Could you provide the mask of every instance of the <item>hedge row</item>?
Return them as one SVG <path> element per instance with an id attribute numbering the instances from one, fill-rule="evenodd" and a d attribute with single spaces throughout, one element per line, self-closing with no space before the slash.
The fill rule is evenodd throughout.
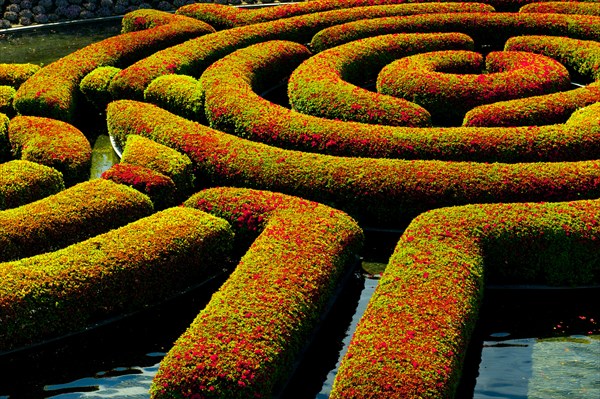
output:
<path id="1" fill-rule="evenodd" d="M 176 13 L 205 21 L 219 30 L 288 18 L 298 16 L 342 9 L 354 9 L 364 14 L 366 18 L 373 18 L 394 15 L 403 15 L 419 13 L 434 13 L 455 12 L 460 9 L 464 12 L 481 12 L 486 11 L 493 12 L 495 8 L 481 3 L 464 2 L 448 0 L 444 3 L 429 4 L 430 0 L 416 0 L 411 1 L 399 0 L 376 1 L 364 0 L 355 0 L 335 3 L 327 1 L 310 1 L 256 9 L 233 8 L 217 4 L 191 4 L 180 7 Z"/>
<path id="2" fill-rule="evenodd" d="M 557 161 L 568 160 L 597 159 L 599 155 L 598 128 L 589 122 L 595 119 L 593 108 L 583 112 L 586 120 L 579 118 L 563 125 L 539 127 L 531 126 L 520 128 L 441 128 L 419 129 L 400 127 L 379 126 L 328 120 L 301 114 L 267 101 L 253 91 L 253 87 L 262 87 L 267 83 L 260 80 L 261 69 L 267 59 L 278 69 L 279 76 L 292 72 L 291 67 L 286 71 L 287 60 L 294 54 L 303 54 L 303 47 L 297 44 L 279 42 L 274 45 L 266 43 L 253 46 L 235 52 L 214 64 L 202 76 L 202 86 L 207 89 L 206 112 L 213 126 L 221 130 L 246 138 L 289 149 L 356 157 L 378 157 L 413 159 L 429 159 L 494 162 Z M 198 109 L 202 108 L 197 84 L 173 103 L 185 103 L 185 96 L 191 96 L 187 102 L 190 108 Z M 353 43 L 340 46 L 339 51 L 356 54 Z M 378 38 L 363 39 L 366 46 L 377 48 Z M 146 92 L 153 91 L 153 98 L 157 98 L 162 84 L 155 89 L 153 83 Z M 163 77 L 154 81 L 169 81 L 176 78 Z M 393 42 L 398 36 L 390 36 Z"/>
<path id="3" fill-rule="evenodd" d="M 78 330 L 111 317 L 138 310 L 164 299 L 221 271 L 231 247 L 232 233 L 228 223 L 198 210 L 179 207 L 165 210 L 106 233 L 57 251 L 0 265 L 0 352 Z"/>
<path id="4" fill-rule="evenodd" d="M 280 194 L 245 189 L 217 188 L 198 193 L 186 201 L 186 206 L 194 207 L 213 213 L 246 230 L 254 230 L 257 237 L 231 275 L 172 348 L 162 361 L 151 388 L 151 398 L 169 398 L 198 395 L 209 398 L 263 398 L 272 397 L 289 376 L 296 357 L 304 346 L 309 335 L 316 327 L 324 309 L 346 269 L 355 262 L 362 243 L 362 232 L 355 221 L 342 212 L 313 202 Z"/>
<path id="5" fill-rule="evenodd" d="M 523 36 L 513 37 L 508 40 L 505 45 L 505 51 L 523 51 L 541 54 L 555 59 L 586 79 L 596 80 L 600 80 L 600 44 L 598 40 L 594 41 L 590 40 L 579 40 L 570 38 L 532 35 L 533 36 Z"/>
<path id="6" fill-rule="evenodd" d="M 119 227 L 153 213 L 153 208 L 148 198 L 134 190 L 118 184 L 98 179 L 82 183 L 26 205 L 0 212 L 0 262 L 14 260 L 35 255 L 65 247 L 74 243 Z"/>
<path id="7" fill-rule="evenodd" d="M 193 166 L 191 161 L 188 156 L 170 148 L 138 135 L 129 135 L 121 157 L 121 164 L 132 164 L 146 167 L 164 175 L 172 179 L 178 191 L 178 196 L 181 200 L 188 197 L 192 192 L 194 184 Z"/>
<path id="8" fill-rule="evenodd" d="M 171 112 L 182 116 L 188 119 L 206 123 L 204 107 L 204 97 L 197 79 L 187 75 L 171 74 L 160 76 L 153 80 L 144 91 L 144 100 L 157 105 Z"/>
<path id="9" fill-rule="evenodd" d="M 175 205 L 175 192 L 176 188 L 172 179 L 158 172 L 140 165 L 126 164 L 119 163 L 114 165 L 109 169 L 102 173 L 101 178 L 131 187 L 148 196 L 157 210 L 161 210 Z"/>
<path id="10" fill-rule="evenodd" d="M 367 123 L 401 126 L 431 126 L 431 116 L 423 107 L 405 100 L 372 92 L 357 86 L 359 84 L 371 83 L 383 67 L 396 59 L 420 53 L 441 50 L 473 49 L 473 40 L 464 34 L 409 34 L 380 36 L 376 39 L 359 41 L 320 53 L 306 61 L 291 74 L 288 86 L 288 95 L 292 109 L 306 114 L 328 118 Z"/>
<path id="11" fill-rule="evenodd" d="M 14 105 L 18 112 L 25 115 L 33 115 L 49 117 L 69 122 L 74 120 L 76 115 L 75 111 L 77 104 L 78 86 L 81 80 L 90 72 L 100 66 L 107 66 L 111 65 L 121 67 L 152 54 L 158 50 L 207 33 L 214 32 L 213 28 L 202 22 L 189 18 L 167 14 L 171 23 L 143 31 L 126 33 L 106 39 L 83 48 L 46 66 L 21 85 L 15 96 Z M 164 13 L 155 10 L 151 15 L 164 19 Z M 147 21 L 148 11 L 142 10 L 141 20 Z M 134 18 L 137 12 L 133 12 L 129 17 Z"/>
<path id="12" fill-rule="evenodd" d="M 554 1 L 546 3 L 537 3 L 527 4 L 520 8 L 519 12 L 530 13 L 550 13 L 573 14 L 585 15 L 600 16 L 600 7 L 597 3 L 571 2 L 565 2 Z"/>
<path id="13" fill-rule="evenodd" d="M 454 396 L 460 377 L 465 353 L 477 318 L 485 281 L 506 267 L 506 256 L 518 263 L 509 265 L 522 282 L 569 284 L 597 284 L 600 280 L 600 269 L 596 257 L 600 249 L 600 226 L 597 216 L 600 211 L 600 200 L 567 203 L 474 205 L 436 210 L 417 217 L 404 232 L 380 282 L 353 336 L 347 353 L 341 363 L 330 398 L 450 398 Z M 528 261 L 536 259 L 539 269 L 532 271 Z"/>
<path id="14" fill-rule="evenodd" d="M 380 72 L 377 78 L 377 92 L 402 98 L 421 105 L 431 113 L 434 120 L 462 121 L 466 112 L 479 105 L 537 95 L 552 93 L 570 88 L 570 74 L 563 65 L 553 59 L 536 54 L 513 51 L 491 52 L 485 58 L 479 53 L 468 51 L 436 51 L 403 58 L 386 65 Z"/>
<path id="15" fill-rule="evenodd" d="M 13 105 L 13 101 L 16 91 L 13 87 L 5 85 L 0 85 L 0 113 L 12 116 L 14 112 Z"/>
<path id="16" fill-rule="evenodd" d="M 0 164 L 0 210 L 18 207 L 56 193 L 64 189 L 64 185 L 62 174 L 55 169 L 37 163 L 21 160 L 14 160 Z M 1 247 L 0 252 L 5 250 Z"/>
<path id="17" fill-rule="evenodd" d="M 79 83 L 79 89 L 86 99 L 98 109 L 104 111 L 108 103 L 113 100 L 108 90 L 110 83 L 113 78 L 121 69 L 113 66 L 100 66 L 87 74 Z"/>
<path id="18" fill-rule="evenodd" d="M 10 159 L 11 157 L 11 149 L 10 142 L 8 138 L 8 128 L 10 120 L 8 116 L 1 112 L 0 113 L 0 164 Z"/>
<path id="19" fill-rule="evenodd" d="M 199 179 L 206 185 L 233 185 L 288 193 L 333 206 L 346 212 L 358 219 L 376 224 L 398 224 L 423 211 L 437 207 L 478 202 L 544 201 L 595 198 L 600 192 L 600 163 L 596 160 L 576 162 L 503 164 L 499 163 L 451 162 L 438 161 L 346 158 L 284 150 L 234 137 L 176 116 L 152 105 L 126 100 L 109 103 L 107 114 L 108 133 L 119 142 L 124 142 L 128 134 L 139 134 L 176 149 L 188 155 L 198 169 Z M 597 115 L 597 108 L 589 107 L 588 112 Z"/>
<path id="20" fill-rule="evenodd" d="M 309 47 L 316 52 L 366 37 L 395 33 L 458 32 L 467 34 L 474 39 L 477 44 L 503 44 L 509 37 L 523 35 L 533 35 L 565 36 L 576 39 L 600 41 L 600 19 L 592 16 L 526 13 L 448 13 L 444 14 L 381 18 L 363 20 L 341 24 L 322 30 L 315 34 Z"/>
<path id="21" fill-rule="evenodd" d="M 5 85 L 13 87 L 14 89 L 18 89 L 21 85 L 23 83 L 41 69 L 39 65 L 24 63 L 26 64 L 0 64 L 0 85 Z"/>
<path id="22" fill-rule="evenodd" d="M 81 131 L 68 123 L 53 119 L 29 116 L 17 116 L 9 122 L 9 137 L 14 157 L 38 163 L 55 168 L 61 172 L 67 186 L 89 179 L 91 162 L 91 147 L 88 140 Z"/>
<path id="23" fill-rule="evenodd" d="M 149 84 L 157 77 L 168 74 L 179 74 L 199 77 L 206 68 L 214 62 L 237 49 L 268 40 L 288 40 L 300 43 L 305 43 L 311 40 L 313 35 L 324 28 L 350 21 L 365 18 L 365 10 L 351 8 L 304 15 L 229 29 L 194 39 L 158 52 L 149 57 L 139 61 L 119 73 L 111 83 L 110 90 L 115 99 L 135 99 L 142 100 L 144 91 Z M 389 9 L 388 13 L 407 13 L 400 10 L 404 7 L 410 9 L 411 5 L 399 5 Z M 460 3 L 455 5 L 457 11 L 464 9 L 468 5 Z"/>
<path id="24" fill-rule="evenodd" d="M 600 102 L 600 83 L 596 82 L 585 87 L 568 91 L 507 101 L 476 107 L 467 112 L 463 121 L 463 126 L 511 126 L 546 125 L 563 123 L 578 109 Z"/>

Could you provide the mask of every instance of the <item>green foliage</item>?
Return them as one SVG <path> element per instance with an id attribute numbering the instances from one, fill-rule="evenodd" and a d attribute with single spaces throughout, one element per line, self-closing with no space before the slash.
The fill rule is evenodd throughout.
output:
<path id="1" fill-rule="evenodd" d="M 61 173 L 53 168 L 29 161 L 19 160 L 8 161 L 0 164 L 0 210 L 19 207 L 20 206 L 43 198 L 56 193 L 64 189 L 63 177 Z"/>

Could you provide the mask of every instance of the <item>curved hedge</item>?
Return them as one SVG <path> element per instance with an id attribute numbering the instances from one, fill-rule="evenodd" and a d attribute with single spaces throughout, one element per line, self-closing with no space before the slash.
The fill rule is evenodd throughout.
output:
<path id="1" fill-rule="evenodd" d="M 111 84 L 110 89 L 114 97 L 120 99 L 143 99 L 144 90 L 157 77 L 169 74 L 178 74 L 199 77 L 206 68 L 214 62 L 237 49 L 268 40 L 286 40 L 302 43 L 310 41 L 312 36 L 324 28 L 366 17 L 364 10 L 350 8 L 298 16 L 233 28 L 188 41 L 179 45 L 163 50 L 135 63 L 118 74 Z M 457 3 L 457 11 L 466 6 L 465 4 Z"/>
<path id="2" fill-rule="evenodd" d="M 461 121 L 467 112 L 476 106 L 485 104 L 560 91 L 570 87 L 569 73 L 563 65 L 553 59 L 535 54 L 514 51 L 492 52 L 485 57 L 485 69 L 482 74 L 484 59 L 481 54 L 468 51 L 435 51 L 402 58 L 387 65 L 380 71 L 377 80 L 377 92 L 406 99 L 422 106 L 430 112 L 434 118 L 440 120 Z"/>
<path id="3" fill-rule="evenodd" d="M 53 168 L 36 163 L 22 160 L 14 160 L 0 164 L 0 210 L 18 207 L 56 193 L 64 189 L 64 184 L 62 176 L 60 172 Z"/>
<path id="4" fill-rule="evenodd" d="M 77 104 L 78 88 L 80 81 L 89 73 L 101 66 L 113 66 L 122 67 L 151 54 L 158 50 L 207 33 L 214 32 L 213 28 L 206 24 L 190 18 L 156 11 L 152 12 L 159 17 L 166 17 L 171 23 L 142 31 L 126 33 L 106 39 L 83 48 L 46 66 L 20 86 L 15 97 L 14 105 L 18 112 L 25 115 L 34 115 L 54 118 L 69 122 L 74 121 Z M 145 16 L 147 11 L 142 10 L 143 14 Z"/>
<path id="5" fill-rule="evenodd" d="M 23 64 L 0 64 L 0 85 L 5 85 L 13 87 L 14 89 L 18 89 L 21 85 L 38 71 L 42 68 L 38 65 L 27 63 Z"/>
<path id="6" fill-rule="evenodd" d="M 172 179 L 178 192 L 177 196 L 181 199 L 190 195 L 192 192 L 194 184 L 194 172 L 192 163 L 188 156 L 163 145 L 157 143 L 144 137 L 136 135 L 129 135 L 121 157 L 121 164 L 132 164 L 146 167 Z"/>
<path id="7" fill-rule="evenodd" d="M 95 235 L 100 234 L 132 222 L 153 212 L 152 204 L 147 197 L 127 187 L 98 179 L 82 183 L 26 205 L 0 212 L 0 261 L 15 260 L 62 248 Z"/>
<path id="8" fill-rule="evenodd" d="M 203 20 L 218 29 L 224 29 L 293 17 L 303 15 L 348 8 L 359 9 L 367 18 L 372 18 L 386 14 L 395 9 L 401 12 L 419 13 L 436 12 L 434 13 L 454 12 L 458 9 L 464 12 L 486 11 L 493 12 L 494 8 L 484 4 L 486 2 L 472 3 L 454 2 L 450 0 L 445 3 L 427 4 L 430 0 L 386 0 L 382 1 L 364 0 L 348 0 L 341 2 L 319 1 L 310 1 L 279 5 L 278 7 L 267 7 L 255 9 L 248 9 L 236 8 L 214 3 L 206 4 L 199 3 L 182 6 L 175 13 Z M 395 3 L 400 3 L 400 7 L 393 7 Z"/>
<path id="9" fill-rule="evenodd" d="M 575 2 L 571 1 L 567 2 L 553 1 L 543 3 L 538 3 L 526 4 L 519 9 L 519 12 L 528 13 L 550 13 L 573 14 L 585 15 L 600 16 L 600 7 L 597 3 L 587 2 Z"/>
<path id="10" fill-rule="evenodd" d="M 541 54 L 555 59 L 584 77 L 594 80 L 600 80 L 600 44 L 597 38 L 595 41 L 589 40 L 579 40 L 571 38 L 532 35 L 530 36 L 519 36 L 508 39 L 505 45 L 505 51 L 523 51 Z"/>
<path id="11" fill-rule="evenodd" d="M 576 111 L 600 101 L 600 87 L 599 82 L 585 87 L 563 92 L 499 102 L 492 104 L 475 107 L 466 113 L 463 122 L 463 126 L 509 126 L 546 125 L 564 123 Z"/>
<path id="12" fill-rule="evenodd" d="M 35 162 L 55 168 L 61 172 L 67 186 L 89 179 L 91 162 L 91 146 L 88 140 L 80 130 L 69 124 L 55 119 L 27 116 L 18 116 L 10 120 L 9 127 L 9 137 L 14 157 Z"/>
<path id="13" fill-rule="evenodd" d="M 0 113 L 10 115 L 14 114 L 13 104 L 13 100 L 16 93 L 16 91 L 13 87 L 5 85 L 0 85 Z"/>
<path id="14" fill-rule="evenodd" d="M 518 280 L 560 284 L 597 284 L 600 280 L 600 268 L 596 257 L 600 249 L 600 227 L 597 216 L 600 211 L 600 200 L 567 203 L 474 205 L 431 211 L 417 217 L 404 232 L 380 282 L 353 336 L 347 353 L 341 363 L 330 398 L 453 398 L 460 377 L 463 360 L 477 317 L 486 276 L 507 267 L 506 258 L 516 262 L 508 265 L 516 275 L 527 277 Z M 536 260 L 535 265 L 528 264 L 528 260 Z"/>
<path id="15" fill-rule="evenodd" d="M 175 184 L 172 179 L 154 170 L 138 165 L 117 163 L 109 169 L 102 173 L 101 178 L 134 188 L 138 191 L 147 195 L 151 200 L 155 209 L 161 210 L 175 205 Z"/>
<path id="16" fill-rule="evenodd" d="M 109 104 L 107 115 L 109 133 L 119 142 L 123 142 L 128 134 L 139 134 L 181 151 L 190 157 L 198 169 L 199 179 L 206 185 L 233 185 L 289 193 L 326 204 L 331 204 L 360 220 L 380 224 L 397 224 L 425 210 L 443 206 L 464 204 L 473 202 L 548 201 L 596 197 L 600 192 L 600 163 L 596 160 L 576 162 L 500 164 L 437 161 L 346 158 L 284 150 L 231 136 L 176 116 L 152 105 L 128 100 L 121 100 Z"/>
<path id="17" fill-rule="evenodd" d="M 288 94 L 292 109 L 307 114 L 332 119 L 349 120 L 367 123 L 401 126 L 431 126 L 431 118 L 427 110 L 418 105 L 402 99 L 371 92 L 356 85 L 373 81 L 382 67 L 396 59 L 420 53 L 439 50 L 473 49 L 473 40 L 467 36 L 460 34 L 409 34 L 380 36 L 373 39 L 359 41 L 322 52 L 312 57 L 296 68 L 289 79 Z"/>
<path id="18" fill-rule="evenodd" d="M 291 72 L 291 68 L 285 69 L 292 54 L 304 54 L 303 46 L 291 43 L 277 42 L 273 45 L 268 42 L 236 51 L 209 67 L 202 76 L 201 82 L 207 96 L 205 104 L 207 116 L 213 127 L 246 138 L 289 149 L 343 156 L 388 158 L 493 161 L 507 162 L 576 160 L 597 158 L 599 153 L 597 128 L 581 119 L 577 123 L 569 121 L 564 125 L 540 127 L 532 126 L 513 129 L 432 128 L 426 129 L 380 126 L 328 120 L 298 113 L 263 99 L 253 89 L 262 88 L 264 84 L 260 79 L 265 60 L 269 60 L 277 70 L 277 77 Z M 194 96 L 187 103 L 199 107 L 199 89 L 194 89 Z M 363 40 L 368 45 L 379 38 Z M 593 120 L 593 111 L 585 114 Z M 183 97 L 178 102 L 186 102 Z"/>
<path id="19" fill-rule="evenodd" d="M 102 66 L 95 69 L 86 75 L 79 83 L 79 89 L 86 99 L 99 109 L 103 111 L 108 103 L 113 100 L 108 90 L 112 78 L 122 69 L 111 66 Z"/>
<path id="20" fill-rule="evenodd" d="M 551 14 L 517 13 L 449 13 L 444 14 L 381 18 L 344 23 L 322 30 L 315 34 L 311 42 L 310 47 L 313 51 L 317 52 L 352 41 L 372 36 L 395 33 L 428 32 L 455 32 L 464 33 L 473 38 L 476 43 L 503 43 L 508 37 L 523 35 L 537 35 L 566 36 L 576 39 L 600 41 L 600 18 L 590 16 Z"/>
<path id="21" fill-rule="evenodd" d="M 144 91 L 144 100 L 157 105 L 169 111 L 177 114 L 189 119 L 205 123 L 206 119 L 204 109 L 204 98 L 198 81 L 189 75 L 170 74 L 157 77 L 152 81 Z"/>
<path id="22" fill-rule="evenodd" d="M 228 223 L 198 210 L 179 207 L 165 210 L 106 233 L 57 251 L 0 265 L 0 338 L 0 351 L 4 351 L 82 329 L 107 318 L 138 310 L 200 282 L 220 271 L 231 247 L 232 233 Z"/>
<path id="23" fill-rule="evenodd" d="M 11 157 L 11 149 L 10 142 L 8 136 L 9 117 L 1 112 L 0 113 L 0 164 L 10 159 Z"/>
<path id="24" fill-rule="evenodd" d="M 282 382 L 288 378 L 296 357 L 304 346 L 308 336 L 317 325 L 321 314 L 346 269 L 354 263 L 362 242 L 362 232 L 356 222 L 342 212 L 313 202 L 280 194 L 245 189 L 217 188 L 197 193 L 186 201 L 186 205 L 208 211 L 255 232 L 258 236 L 231 275 L 172 348 L 162 362 L 151 388 L 151 397 L 156 398 L 182 397 L 182 393 L 234 398 L 271 397 Z"/>

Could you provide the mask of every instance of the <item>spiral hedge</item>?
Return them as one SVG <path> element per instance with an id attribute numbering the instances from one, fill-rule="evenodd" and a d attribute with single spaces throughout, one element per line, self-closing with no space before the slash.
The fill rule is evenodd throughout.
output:
<path id="1" fill-rule="evenodd" d="M 526 0 L 490 0 L 479 3 L 388 0 L 319 0 L 250 11 L 214 4 L 182 6 L 175 15 L 142 9 L 125 16 L 122 34 L 87 47 L 42 68 L 0 65 L 0 86 L 10 88 L 0 119 L 0 232 L 2 259 L 0 270 L 0 353 L 62 335 L 156 302 L 202 281 L 242 252 L 238 266 L 164 358 L 150 390 L 153 398 L 229 398 L 270 397 L 280 392 L 347 272 L 360 253 L 363 226 L 406 228 L 343 359 L 330 397 L 335 398 L 454 398 L 486 283 L 500 282 L 575 286 L 600 283 L 600 202 L 600 100 L 600 20 L 595 2 L 539 3 Z M 489 58 L 522 55 L 516 66 L 500 61 L 500 69 L 513 68 L 536 85 L 531 68 L 544 62 L 539 74 L 558 72 L 557 86 L 464 110 L 465 118 L 440 126 L 428 126 L 433 106 L 369 91 L 384 68 L 397 72 L 397 66 L 456 50 L 476 51 Z M 124 150 L 122 160 L 97 181 L 86 182 L 91 137 L 85 122 L 87 114 L 102 111 L 110 136 Z M 455 60 L 440 68 L 443 75 L 468 75 L 474 69 Z M 445 90 L 449 96 L 480 88 L 462 83 Z M 391 101 L 405 126 L 398 126 L 385 103 Z M 476 72 L 475 79 L 490 80 L 495 67 Z M 516 92 L 517 80 L 509 78 L 502 90 Z M 417 120 L 401 116 L 419 110 Z"/>

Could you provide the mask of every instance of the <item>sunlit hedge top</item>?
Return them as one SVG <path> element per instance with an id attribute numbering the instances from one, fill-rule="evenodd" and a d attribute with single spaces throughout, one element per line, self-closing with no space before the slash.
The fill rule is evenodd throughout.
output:
<path id="1" fill-rule="evenodd" d="M 547 2 L 527 4 L 520 8 L 519 12 L 534 13 L 553 13 L 574 14 L 585 15 L 600 16 L 600 6 L 595 2 L 588 2 L 568 1 L 566 2 L 552 1 Z"/>
<path id="2" fill-rule="evenodd" d="M 14 160 L 8 162 L 0 163 L 0 210 L 19 207 L 20 206 L 43 198 L 65 189 L 62 173 L 53 168 L 29 161 L 19 160 Z"/>
<path id="3" fill-rule="evenodd" d="M 0 64 L 0 85 L 7 85 L 12 87 L 16 89 L 20 87 L 20 85 L 28 79 L 34 74 L 42 68 L 38 65 L 32 64 Z"/>

